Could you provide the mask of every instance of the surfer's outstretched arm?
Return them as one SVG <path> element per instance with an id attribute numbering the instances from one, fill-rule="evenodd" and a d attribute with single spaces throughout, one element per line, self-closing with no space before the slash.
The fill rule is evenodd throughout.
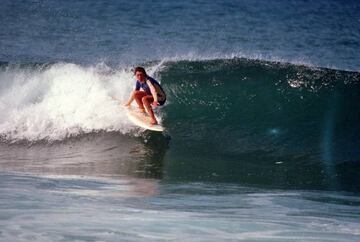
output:
<path id="1" fill-rule="evenodd" d="M 135 97 L 134 98 L 135 91 L 132 91 L 128 100 L 124 105 L 126 106 L 130 106 L 133 101 Z"/>

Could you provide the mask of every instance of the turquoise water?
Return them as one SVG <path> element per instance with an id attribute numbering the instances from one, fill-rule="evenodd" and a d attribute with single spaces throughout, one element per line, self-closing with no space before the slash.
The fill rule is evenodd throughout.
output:
<path id="1" fill-rule="evenodd" d="M 356 241 L 360 233 L 359 216 L 360 139 L 359 74 L 360 6 L 356 1 L 319 1 L 315 3 L 304 1 L 227 1 L 131 1 L 61 1 L 4 1 L 0 12 L 0 240 L 7 241 L 246 241 Z M 166 130 L 163 134 L 141 130 L 129 122 L 121 105 L 134 87 L 134 77 L 131 70 L 135 65 L 144 65 L 150 75 L 160 81 L 169 98 L 166 105 L 155 111 Z"/>

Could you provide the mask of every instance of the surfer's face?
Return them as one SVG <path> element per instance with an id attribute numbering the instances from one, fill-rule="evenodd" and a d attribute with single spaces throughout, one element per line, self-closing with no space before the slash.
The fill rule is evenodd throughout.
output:
<path id="1" fill-rule="evenodd" d="M 144 73 L 139 71 L 138 70 L 135 74 L 135 75 L 137 79 L 138 80 L 142 82 L 145 82 L 146 81 L 146 77 Z"/>

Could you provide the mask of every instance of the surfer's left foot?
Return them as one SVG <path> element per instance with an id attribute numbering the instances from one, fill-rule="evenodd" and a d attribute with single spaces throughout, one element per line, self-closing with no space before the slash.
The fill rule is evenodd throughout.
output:
<path id="1" fill-rule="evenodd" d="M 152 125 L 157 125 L 158 123 L 158 122 L 154 120 L 149 123 Z"/>

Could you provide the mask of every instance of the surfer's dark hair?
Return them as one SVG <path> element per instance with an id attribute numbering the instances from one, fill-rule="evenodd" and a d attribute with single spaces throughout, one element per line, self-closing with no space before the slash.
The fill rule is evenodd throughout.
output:
<path id="1" fill-rule="evenodd" d="M 136 74 L 136 72 L 140 72 L 144 74 L 146 77 L 147 75 L 147 74 L 144 68 L 139 66 L 134 69 L 134 74 Z"/>

